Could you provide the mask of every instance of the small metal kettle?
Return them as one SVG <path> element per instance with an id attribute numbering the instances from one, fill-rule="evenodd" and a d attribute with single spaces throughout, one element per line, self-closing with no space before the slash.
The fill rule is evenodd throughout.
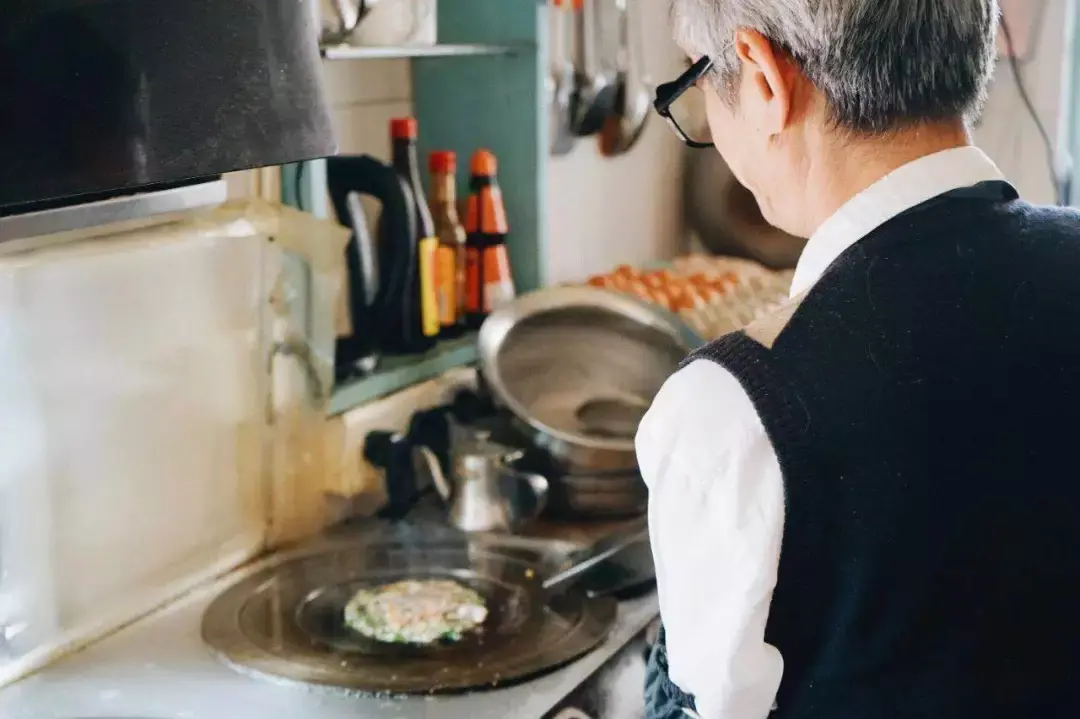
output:
<path id="1" fill-rule="evenodd" d="M 514 469 L 512 465 L 524 453 L 493 441 L 488 430 L 464 427 L 451 423 L 450 478 L 443 472 L 436 454 L 428 446 L 414 445 L 414 459 L 424 464 L 431 475 L 438 493 L 449 506 L 450 523 L 464 532 L 489 531 L 510 532 L 523 522 L 537 518 L 545 507 L 548 493 L 548 481 L 543 476 Z"/>

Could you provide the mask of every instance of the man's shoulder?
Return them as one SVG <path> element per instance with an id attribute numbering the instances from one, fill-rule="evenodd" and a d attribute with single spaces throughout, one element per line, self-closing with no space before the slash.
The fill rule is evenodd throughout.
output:
<path id="1" fill-rule="evenodd" d="M 747 354 L 752 354 L 759 350 L 772 350 L 783 332 L 787 329 L 798 311 L 803 305 L 811 291 L 805 291 L 780 303 L 741 328 L 720 337 L 704 345 L 693 352 L 682 362 L 684 367 L 697 360 L 708 360 L 726 367 L 733 361 L 737 363 Z"/>
<path id="2" fill-rule="evenodd" d="M 671 462 L 684 469 L 709 467 L 740 446 L 749 445 L 766 433 L 754 403 L 738 378 L 722 365 L 705 361 L 692 361 L 669 377 L 655 397 L 638 426 L 635 444 L 642 475 L 647 478 L 660 476 L 662 468 Z M 713 474 L 704 471 L 694 482 L 705 483 L 712 481 Z"/>

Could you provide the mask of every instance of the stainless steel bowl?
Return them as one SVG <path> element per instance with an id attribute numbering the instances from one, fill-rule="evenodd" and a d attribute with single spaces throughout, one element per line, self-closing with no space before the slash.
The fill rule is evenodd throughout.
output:
<path id="1" fill-rule="evenodd" d="M 636 468 L 634 440 L 637 425 L 656 393 L 689 350 L 701 342 L 677 317 L 629 296 L 591 287 L 554 287 L 527 294 L 492 313 L 482 327 L 478 338 L 480 369 L 494 399 L 517 418 L 532 442 L 546 450 L 570 472 L 622 472 Z"/>

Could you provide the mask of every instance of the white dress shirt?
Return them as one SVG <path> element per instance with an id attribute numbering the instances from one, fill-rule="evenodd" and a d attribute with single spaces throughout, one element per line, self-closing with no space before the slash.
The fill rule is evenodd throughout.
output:
<path id="1" fill-rule="evenodd" d="M 783 672 L 783 659 L 778 649 L 763 641 L 782 548 L 784 513 L 783 478 L 777 457 L 752 402 L 735 377 L 717 363 L 698 359 L 673 375 L 664 385 L 638 428 L 636 443 L 639 465 L 650 492 L 648 516 L 672 681 L 695 698 L 698 714 L 704 719 L 765 719 L 772 709 Z M 812 234 L 797 264 L 791 289 L 792 297 L 810 289 L 842 252 L 889 219 L 941 193 L 1003 177 L 992 161 L 976 147 L 963 147 L 926 156 L 897 169 L 848 201 Z"/>

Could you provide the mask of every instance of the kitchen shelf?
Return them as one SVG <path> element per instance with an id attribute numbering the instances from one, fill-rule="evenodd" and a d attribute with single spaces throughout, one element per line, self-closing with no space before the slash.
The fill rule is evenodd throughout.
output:
<path id="1" fill-rule="evenodd" d="M 392 46 L 388 47 L 339 45 L 323 47 L 321 52 L 324 59 L 329 60 L 396 59 L 401 58 L 431 58 L 442 57 L 508 55 L 516 51 L 517 47 L 506 45 L 478 44 L 440 44 L 432 46 Z"/>
<path id="2" fill-rule="evenodd" d="M 549 9 L 547 0 L 449 0 L 437 4 L 439 45 L 424 47 L 375 47 L 329 46 L 322 49 L 324 61 L 410 58 L 413 115 L 419 120 L 419 157 L 426 157 L 432 150 L 453 150 L 467 167 L 468 158 L 479 148 L 487 148 L 498 157 L 500 185 L 511 225 L 507 246 L 516 289 L 522 294 L 544 286 L 546 278 L 546 258 L 543 240 L 546 234 L 545 190 L 547 183 L 548 138 L 547 115 L 543 109 L 544 87 L 548 64 L 547 30 Z M 475 337 L 445 342 L 421 357 L 387 358 L 376 374 L 338 386 L 331 398 L 329 413 L 334 416 L 476 360 Z M 282 201 L 326 218 L 329 209 L 324 158 L 282 167 Z M 468 171 L 458 172 L 458 196 L 468 193 Z"/>
<path id="3" fill-rule="evenodd" d="M 442 341 L 433 349 L 423 355 L 384 358 L 377 371 L 368 377 L 361 378 L 336 386 L 332 394 L 329 409 L 330 416 L 338 415 L 363 404 L 432 378 L 452 369 L 475 362 L 477 357 L 476 333 L 470 333 L 460 338 Z"/>

